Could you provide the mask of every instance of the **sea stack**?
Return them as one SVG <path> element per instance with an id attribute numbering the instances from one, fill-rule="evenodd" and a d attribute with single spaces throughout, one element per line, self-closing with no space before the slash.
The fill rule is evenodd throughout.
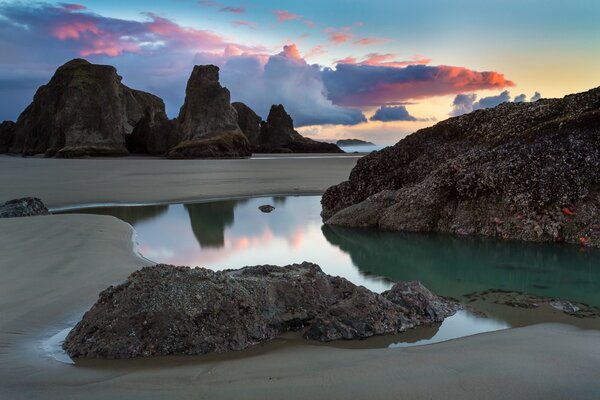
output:
<path id="1" fill-rule="evenodd" d="M 14 134 L 8 152 L 26 155 L 43 154 L 47 156 L 67 157 L 90 156 L 124 155 L 129 154 L 125 145 L 126 135 L 130 134 L 140 119 L 146 115 L 164 114 L 164 104 L 160 98 L 147 93 L 131 89 L 121 83 L 121 78 L 114 67 L 106 65 L 96 65 L 82 59 L 75 59 L 58 68 L 48 84 L 41 86 L 37 91 L 32 102 L 19 117 L 14 128 Z"/>
<path id="2" fill-rule="evenodd" d="M 529 103 L 505 103 L 496 107 L 449 119 L 410 135 L 393 146 L 371 154 L 359 160 L 348 180 L 327 190 L 322 199 L 322 215 L 327 224 L 355 227 L 375 227 L 388 230 L 453 233 L 463 235 L 482 235 L 530 241 L 562 241 L 590 246 L 600 246 L 600 87 L 586 92 L 567 96 L 562 99 L 544 99 Z"/>
<path id="3" fill-rule="evenodd" d="M 238 114 L 230 102 L 230 93 L 228 89 L 221 86 L 219 82 L 219 67 L 212 65 L 196 65 L 187 83 L 185 100 L 177 119 L 180 134 L 181 142 L 167 153 L 168 158 L 226 158 L 246 157 L 251 155 L 250 144 L 238 125 Z"/>
<path id="4" fill-rule="evenodd" d="M 249 140 L 252 146 L 252 151 L 256 153 L 344 153 L 337 145 L 330 143 L 320 142 L 304 137 L 294 129 L 293 121 L 290 115 L 286 111 L 283 105 L 273 105 L 270 110 L 267 121 L 261 121 L 260 117 L 251 109 L 243 103 L 234 103 L 235 108 L 238 110 L 238 123 L 244 133 Z"/>

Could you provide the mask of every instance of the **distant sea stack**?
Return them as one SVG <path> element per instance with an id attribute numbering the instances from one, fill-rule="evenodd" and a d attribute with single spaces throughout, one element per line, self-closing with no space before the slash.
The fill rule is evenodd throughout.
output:
<path id="1" fill-rule="evenodd" d="M 128 153 L 125 144 L 125 137 L 132 132 L 135 126 L 144 115 L 164 114 L 164 104 L 160 98 L 144 92 L 131 89 L 121 83 L 121 78 L 112 66 L 92 64 L 82 59 L 75 59 L 58 68 L 48 84 L 41 86 L 37 91 L 32 102 L 19 117 L 15 126 L 8 152 L 26 155 L 44 154 L 48 156 L 67 157 L 85 156 L 124 155 Z"/>
<path id="2" fill-rule="evenodd" d="M 283 105 L 273 105 L 270 110 L 267 121 L 261 121 L 261 119 L 256 113 L 243 103 L 233 103 L 238 112 L 238 123 L 249 140 L 252 146 L 252 151 L 258 153 L 344 153 L 336 144 L 316 141 L 305 137 L 294 130 L 293 121 L 291 117 L 286 111 Z"/>
<path id="3" fill-rule="evenodd" d="M 367 141 L 366 141 L 359 139 L 340 139 L 335 143 L 339 146 L 358 146 L 371 145 L 375 145 L 374 143 Z"/>
<path id="4" fill-rule="evenodd" d="M 449 119 L 410 135 L 393 146 L 371 154 L 359 160 L 347 181 L 328 189 L 322 199 L 322 215 L 327 224 L 355 227 L 375 227 L 389 230 L 423 232 L 441 232 L 465 235 L 484 235 L 507 239 L 566 242 L 600 247 L 600 87 L 587 92 L 567 96 L 562 99 L 545 99 L 532 103 L 505 103 L 496 107 Z"/>

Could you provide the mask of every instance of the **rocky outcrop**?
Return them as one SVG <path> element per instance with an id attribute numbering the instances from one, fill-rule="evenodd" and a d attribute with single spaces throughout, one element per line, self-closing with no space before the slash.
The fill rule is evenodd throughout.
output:
<path id="1" fill-rule="evenodd" d="M 194 68 L 186 88 L 186 97 L 177 119 L 179 127 L 181 142 L 167 153 L 168 158 L 231 158 L 246 157 L 251 155 L 250 144 L 238 125 L 238 116 L 236 110 L 230 103 L 230 94 L 228 89 L 221 86 L 219 82 L 219 67 L 212 65 L 194 66 Z"/>
<path id="2" fill-rule="evenodd" d="M 135 126 L 144 115 L 164 114 L 164 104 L 159 98 L 147 93 L 131 89 L 121 83 L 121 78 L 112 66 L 92 64 L 82 59 L 75 59 L 59 67 L 49 83 L 38 89 L 32 102 L 19 117 L 16 123 L 13 143 L 8 151 L 25 155 L 41 154 L 60 157 L 123 155 L 128 153 L 125 144 L 125 137 L 132 132 Z"/>
<path id="3" fill-rule="evenodd" d="M 0 153 L 7 153 L 11 146 L 14 139 L 14 133 L 15 123 L 11 121 L 3 121 L 0 125 Z"/>
<path id="4" fill-rule="evenodd" d="M 262 122 L 263 124 L 262 118 L 255 113 L 252 109 L 245 104 L 240 102 L 235 102 L 231 105 L 236 109 L 238 117 L 237 117 L 239 127 L 252 145 L 257 144 L 260 135 L 261 127 Z"/>
<path id="5" fill-rule="evenodd" d="M 365 338 L 375 335 L 394 333 L 419 325 L 439 322 L 459 308 L 456 303 L 436 297 L 416 282 L 398 283 L 390 290 L 379 295 L 342 278 L 325 275 L 316 264 L 304 263 L 281 267 L 265 265 L 224 271 L 162 265 L 144 268 L 130 275 L 125 283 L 110 287 L 101 293 L 98 301 L 68 335 L 63 345 L 70 357 L 111 358 L 128 358 L 158 355 L 185 354 L 199 354 L 240 350 L 274 338 L 286 331 L 301 331 L 305 338 L 322 341 Z"/>
<path id="6" fill-rule="evenodd" d="M 0 204 L 0 218 L 6 218 L 21 217 L 43 215 L 50 215 L 49 211 L 40 199 L 31 197 L 22 198 L 8 201 L 4 204 Z"/>
<path id="7" fill-rule="evenodd" d="M 126 136 L 126 146 L 129 152 L 133 154 L 165 155 L 168 151 L 179 143 L 180 139 L 179 127 L 176 120 L 169 120 L 166 114 L 163 112 L 145 115 L 137 124 L 131 134 Z"/>
<path id="8" fill-rule="evenodd" d="M 294 130 L 293 120 L 281 104 L 272 106 L 266 122 L 262 120 L 256 113 L 243 103 L 234 103 L 234 106 L 238 112 L 238 123 L 245 135 L 249 140 L 252 147 L 252 151 L 256 153 L 344 153 L 336 144 L 320 142 L 304 137 Z"/>
<path id="9" fill-rule="evenodd" d="M 491 109 L 479 110 L 467 115 L 449 119 L 410 135 L 393 146 L 371 154 L 359 160 L 347 181 L 328 189 L 322 198 L 323 216 L 327 224 L 362 227 L 375 227 L 392 230 L 473 234 L 531 241 L 562 241 L 600 246 L 600 87 L 584 93 L 567 96 L 562 99 L 546 99 L 531 103 L 506 103 Z"/>

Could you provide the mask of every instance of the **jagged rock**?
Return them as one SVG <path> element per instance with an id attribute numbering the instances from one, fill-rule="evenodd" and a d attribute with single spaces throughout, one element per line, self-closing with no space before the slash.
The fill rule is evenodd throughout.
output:
<path id="1" fill-rule="evenodd" d="M 262 205 L 258 207 L 261 212 L 265 213 L 269 213 L 276 209 L 275 208 L 275 207 L 271 205 Z"/>
<path id="2" fill-rule="evenodd" d="M 50 215 L 49 211 L 40 199 L 31 197 L 26 197 L 24 198 L 16 199 L 8 201 L 5 203 L 0 205 L 0 218 L 6 218 L 21 217 L 43 215 Z"/>
<path id="3" fill-rule="evenodd" d="M 344 153 L 336 144 L 320 142 L 304 137 L 294 130 L 293 121 L 289 114 L 285 110 L 282 104 L 271 107 L 267 121 L 262 123 L 260 133 L 256 141 L 251 142 L 253 151 L 259 153 Z"/>
<path id="4" fill-rule="evenodd" d="M 212 65 L 196 65 L 187 83 L 185 100 L 177 119 L 179 126 L 181 142 L 167 153 L 169 158 L 195 158 L 246 157 L 251 155 L 249 142 L 242 132 L 237 121 L 238 117 L 235 109 L 230 103 L 230 94 L 228 89 L 221 86 L 219 82 L 219 67 Z"/>
<path id="5" fill-rule="evenodd" d="M 600 87 L 584 93 L 566 96 L 562 99 L 545 99 L 532 103 L 506 103 L 496 107 L 449 119 L 410 135 L 393 146 L 371 154 L 359 160 L 347 181 L 328 189 L 322 199 L 322 215 L 327 224 L 346 226 L 377 227 L 390 230 L 475 234 L 532 241 L 563 241 L 600 247 Z"/>
<path id="6" fill-rule="evenodd" d="M 14 139 L 15 123 L 11 121 L 3 121 L 0 125 L 0 153 L 7 153 L 11 146 Z"/>
<path id="7" fill-rule="evenodd" d="M 241 350 L 257 343 L 272 339 L 286 331 L 301 331 L 305 338 L 322 341 L 365 338 L 376 335 L 400 332 L 418 325 L 440 322 L 459 308 L 456 303 L 436 297 L 417 283 L 400 284 L 382 294 L 376 294 L 361 286 L 357 286 L 343 278 L 326 275 L 316 264 L 304 263 L 281 267 L 265 265 L 224 271 L 162 265 L 144 268 L 130 275 L 125 283 L 110 287 L 101 293 L 98 301 L 68 335 L 62 346 L 71 357 L 108 358 L 128 358 L 158 355 L 183 354 L 196 354 Z"/>
<path id="8" fill-rule="evenodd" d="M 259 139 L 262 121 L 262 118 L 255 113 L 252 109 L 245 104 L 240 102 L 235 102 L 231 105 L 236 109 L 238 117 L 238 124 L 240 128 L 249 141 L 252 145 L 258 143 L 258 139 Z"/>
<path id="9" fill-rule="evenodd" d="M 30 155 L 44 153 L 48 156 L 73 157 L 92 155 L 124 155 L 128 153 L 125 144 L 126 135 L 130 134 L 142 116 L 164 113 L 164 104 L 159 98 L 147 93 L 131 89 L 121 83 L 121 78 L 113 66 L 92 64 L 82 59 L 75 59 L 59 67 L 49 83 L 40 87 L 36 93 L 32 102 L 19 117 L 16 123 L 14 139 L 9 152 Z"/>

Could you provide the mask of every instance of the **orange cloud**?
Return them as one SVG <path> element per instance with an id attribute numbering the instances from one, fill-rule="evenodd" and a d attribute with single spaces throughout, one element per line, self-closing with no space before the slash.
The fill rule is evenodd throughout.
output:
<path id="1" fill-rule="evenodd" d="M 365 37 L 355 41 L 354 43 L 360 45 L 371 45 L 383 43 L 384 43 L 390 40 L 389 39 L 370 37 Z"/>

